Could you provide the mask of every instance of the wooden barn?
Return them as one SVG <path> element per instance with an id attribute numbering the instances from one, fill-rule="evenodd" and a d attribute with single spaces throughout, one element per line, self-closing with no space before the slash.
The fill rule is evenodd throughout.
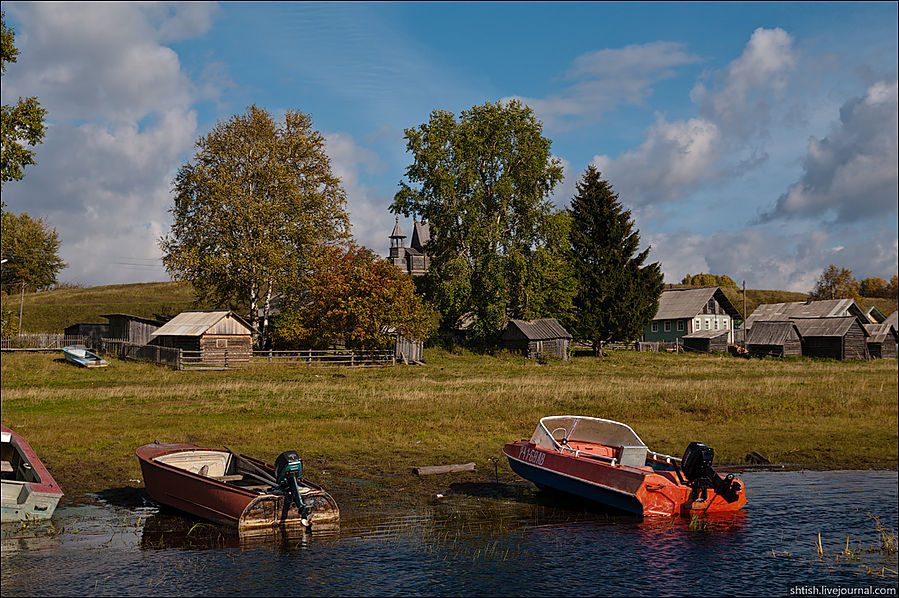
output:
<path id="1" fill-rule="evenodd" d="M 529 321 L 519 320 L 510 320 L 501 337 L 503 347 L 514 352 L 520 352 L 528 358 L 551 356 L 564 360 L 568 359 L 570 345 L 572 337 L 570 333 L 554 318 Z"/>
<path id="2" fill-rule="evenodd" d="M 802 341 L 802 354 L 806 356 L 839 359 L 864 359 L 868 357 L 867 341 L 869 334 L 855 315 L 841 317 L 795 318 L 793 320 Z"/>
<path id="3" fill-rule="evenodd" d="M 109 324 L 93 323 L 79 323 L 68 326 L 64 330 L 65 337 L 85 337 L 87 344 L 94 346 L 100 338 L 107 338 L 109 335 Z"/>
<path id="4" fill-rule="evenodd" d="M 744 327 L 749 331 L 756 321 L 787 321 L 798 318 L 837 318 L 847 316 L 855 316 L 861 325 L 870 323 L 867 313 L 852 299 L 835 299 L 833 300 L 825 300 L 768 304 L 760 304 L 746 320 Z"/>
<path id="5" fill-rule="evenodd" d="M 150 343 L 151 335 L 163 324 L 159 320 L 118 313 L 116 314 L 100 315 L 110 321 L 106 338 L 121 340 L 134 344 L 143 345 Z"/>
<path id="6" fill-rule="evenodd" d="M 774 356 L 778 357 L 802 355 L 802 347 L 801 338 L 795 324 L 791 321 L 757 321 L 753 326 L 747 342 L 747 348 L 752 356 Z"/>
<path id="7" fill-rule="evenodd" d="M 703 352 L 707 353 L 716 352 L 726 352 L 728 349 L 728 342 L 729 330 L 698 330 L 682 337 L 682 344 L 684 349 L 688 351 Z"/>
<path id="8" fill-rule="evenodd" d="M 181 349 L 192 357 L 198 357 L 201 363 L 219 363 L 225 360 L 249 360 L 252 356 L 252 338 L 253 328 L 244 320 L 229 310 L 216 311 L 186 311 L 179 314 L 152 333 L 152 344 Z"/>
<path id="9" fill-rule="evenodd" d="M 895 359 L 897 356 L 897 330 L 890 324 L 885 322 L 878 324 L 870 324 L 865 327 L 869 334 L 867 341 L 867 345 L 870 357 L 882 359 Z"/>

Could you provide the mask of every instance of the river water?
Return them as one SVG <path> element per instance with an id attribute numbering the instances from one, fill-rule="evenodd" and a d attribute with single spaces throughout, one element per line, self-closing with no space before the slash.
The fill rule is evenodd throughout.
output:
<path id="1" fill-rule="evenodd" d="M 864 471 L 812 472 L 763 472 L 743 473 L 750 500 L 741 513 L 703 521 L 702 526 L 680 518 L 641 518 L 618 516 L 550 494 L 536 493 L 517 499 L 480 498 L 475 491 L 462 491 L 433 500 L 433 505 L 404 513 L 386 507 L 343 509 L 340 529 L 306 536 L 241 539 L 221 528 L 153 507 L 125 508 L 106 503 L 60 507 L 51 525 L 28 528 L 4 525 L 1 595 L 340 595 L 363 596 L 393 595 L 460 596 L 485 595 L 543 596 L 547 595 L 682 596 L 707 595 L 897 595 L 897 555 L 882 552 L 878 526 L 895 534 L 897 526 L 897 473 Z"/>

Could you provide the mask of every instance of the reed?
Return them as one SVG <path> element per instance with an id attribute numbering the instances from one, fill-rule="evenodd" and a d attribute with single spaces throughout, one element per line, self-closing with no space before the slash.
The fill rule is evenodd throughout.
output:
<path id="1" fill-rule="evenodd" d="M 897 468 L 897 361 L 843 362 L 820 360 L 746 360 L 714 355 L 611 352 L 604 358 L 582 357 L 541 366 L 522 358 L 426 350 L 426 366 L 328 370 L 281 364 L 264 364 L 231 371 L 183 372 L 147 364 L 114 360 L 108 368 L 87 371 L 67 364 L 60 354 L 2 354 L 2 422 L 27 438 L 69 494 L 139 485 L 140 473 L 133 449 L 156 439 L 230 448 L 271 461 L 283 450 L 298 449 L 310 478 L 350 493 L 396 497 L 401 487 L 405 496 L 432 497 L 446 487 L 446 479 L 417 479 L 409 473 L 413 467 L 476 461 L 478 471 L 466 478 L 489 482 L 516 480 L 503 460 L 495 461 L 504 443 L 529 436 L 540 417 L 553 414 L 584 414 L 627 422 L 652 449 L 678 456 L 690 441 L 699 440 L 715 448 L 717 464 L 739 464 L 753 450 L 773 462 L 820 468 Z"/>

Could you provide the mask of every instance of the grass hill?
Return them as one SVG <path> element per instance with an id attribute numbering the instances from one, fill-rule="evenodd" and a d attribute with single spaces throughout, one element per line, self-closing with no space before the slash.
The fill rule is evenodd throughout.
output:
<path id="1" fill-rule="evenodd" d="M 201 309 L 211 307 L 197 303 L 196 295 L 190 283 L 170 282 L 156 282 L 55 290 L 24 294 L 22 329 L 27 333 L 61 332 L 69 325 L 77 323 L 107 323 L 101 314 L 122 313 L 151 318 L 156 314 L 175 314 L 188 309 Z M 807 299 L 807 294 L 775 290 L 746 290 L 746 313 L 751 314 L 759 304 L 803 301 Z M 865 310 L 874 304 L 884 315 L 888 315 L 897 309 L 897 301 L 888 299 L 863 298 L 858 302 Z M 734 288 L 723 288 L 724 292 L 738 310 L 743 311 L 742 291 Z M 2 296 L 2 307 L 18 314 L 20 296 Z"/>
<path id="2" fill-rule="evenodd" d="M 22 314 L 22 330 L 27 333 L 62 332 L 65 327 L 77 323 L 108 323 L 103 314 L 122 313 L 151 318 L 156 314 L 175 314 L 188 309 L 203 308 L 196 301 L 196 295 L 190 283 L 170 282 L 145 283 L 113 285 L 83 288 L 69 288 L 24 294 Z M 18 316 L 21 296 L 13 295 L 2 297 L 2 308 L 11 310 Z"/>

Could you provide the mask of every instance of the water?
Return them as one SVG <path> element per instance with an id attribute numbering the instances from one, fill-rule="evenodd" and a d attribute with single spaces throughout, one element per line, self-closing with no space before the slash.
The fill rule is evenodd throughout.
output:
<path id="1" fill-rule="evenodd" d="M 107 504 L 61 508 L 53 523 L 57 530 L 4 530 L 4 535 L 34 536 L 2 541 L 2 595 L 398 595 L 634 595 L 810 595 L 815 592 L 872 588 L 896 594 L 896 556 L 868 550 L 881 544 L 872 515 L 894 533 L 897 526 L 897 472 L 850 471 L 846 472 L 753 472 L 743 474 L 750 500 L 742 513 L 709 520 L 703 530 L 680 518 L 640 518 L 615 516 L 539 493 L 536 499 L 504 500 L 478 498 L 475 492 L 435 499 L 433 506 L 409 512 L 344 508 L 340 530 L 310 536 L 241 539 L 226 530 L 149 506 L 128 509 Z M 819 556 L 816 546 L 819 532 L 825 555 Z M 844 554 L 848 534 L 851 555 Z"/>

